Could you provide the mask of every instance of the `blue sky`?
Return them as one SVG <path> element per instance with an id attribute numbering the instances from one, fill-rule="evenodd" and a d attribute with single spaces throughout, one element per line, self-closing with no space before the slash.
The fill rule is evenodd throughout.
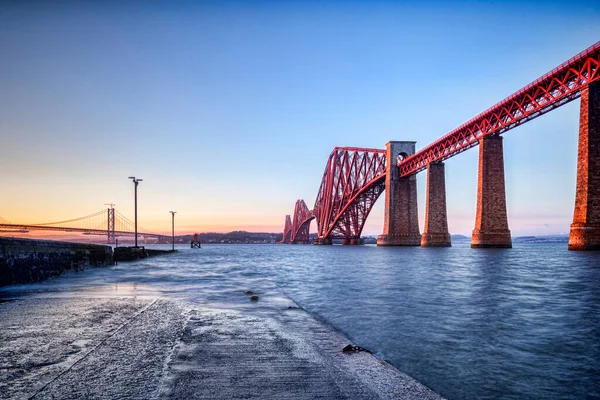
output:
<path id="1" fill-rule="evenodd" d="M 112 201 L 123 214 L 133 215 L 131 174 L 145 179 L 140 185 L 140 224 L 155 230 L 169 230 L 171 208 L 178 211 L 177 222 L 182 231 L 232 230 L 279 231 L 298 197 L 313 205 L 327 157 L 335 145 L 383 148 L 388 140 L 417 140 L 417 149 L 426 145 L 600 39 L 600 4 L 596 2 L 470 2 L 313 1 L 87 2 L 14 2 L 0 3 L 0 179 L 3 188 L 0 203 L 0 216 L 12 221 L 33 222 L 64 219 L 96 212 Z M 568 233 L 574 203 L 579 100 L 505 134 L 505 158 L 509 225 L 514 234 Z M 469 234 L 474 225 L 477 172 L 476 148 L 449 160 L 446 167 L 450 232 Z M 378 202 L 363 233 L 380 234 L 384 203 Z M 425 174 L 418 175 L 421 225 L 424 221 Z"/>

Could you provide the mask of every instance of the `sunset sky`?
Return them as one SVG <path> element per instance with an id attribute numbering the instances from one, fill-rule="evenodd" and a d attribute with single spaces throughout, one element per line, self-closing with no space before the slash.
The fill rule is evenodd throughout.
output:
<path id="1" fill-rule="evenodd" d="M 388 140 L 416 140 L 420 149 L 600 39 L 600 1 L 441 1 L 437 2 L 361 1 L 92 1 L 0 2 L 0 217 L 19 223 L 51 222 L 91 214 L 113 201 L 119 211 L 133 220 L 133 185 L 127 176 L 143 178 L 139 188 L 139 224 L 154 231 L 170 232 L 170 210 L 177 210 L 177 232 L 246 230 L 281 232 L 285 214 L 291 214 L 297 198 L 313 206 L 327 157 L 335 145 L 383 148 Z M 504 135 L 509 226 L 514 235 L 568 233 L 574 206 L 579 102 L 575 101 Z M 474 227 L 478 152 L 474 149 L 446 161 L 449 227 L 452 233 L 469 234 Z M 383 197 L 374 208 L 363 234 L 382 233 Z M 418 174 L 421 228 L 424 221 L 425 173 Z"/>

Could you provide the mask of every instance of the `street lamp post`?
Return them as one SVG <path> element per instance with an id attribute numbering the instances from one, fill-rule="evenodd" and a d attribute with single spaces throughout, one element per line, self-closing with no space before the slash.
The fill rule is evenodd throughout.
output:
<path id="1" fill-rule="evenodd" d="M 174 211 L 169 211 L 172 215 L 172 250 L 174 251 L 174 218 L 176 212 Z"/>
<path id="2" fill-rule="evenodd" d="M 134 183 L 134 232 L 135 230 L 134 236 L 135 234 L 134 241 L 134 247 L 138 248 L 137 241 L 138 237 L 137 236 L 137 189 L 139 182 L 143 181 L 143 179 L 135 179 L 137 178 L 132 176 L 128 179 L 132 179 Z"/>

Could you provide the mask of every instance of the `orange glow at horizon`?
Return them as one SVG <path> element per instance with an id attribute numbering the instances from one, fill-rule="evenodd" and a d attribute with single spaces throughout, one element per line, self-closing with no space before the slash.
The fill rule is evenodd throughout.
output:
<path id="1" fill-rule="evenodd" d="M 219 217 L 212 215 L 206 219 L 197 215 L 186 218 L 176 213 L 175 220 L 175 235 L 210 232 L 225 233 L 233 231 L 263 232 L 274 233 L 282 231 L 284 225 L 277 216 L 263 218 L 258 216 L 246 217 Z M 154 215 L 146 218 L 142 215 L 138 215 L 138 228 L 141 234 L 145 231 L 158 234 L 171 235 L 171 216 Z M 17 215 L 1 216 L 10 223 L 19 224 L 40 224 L 54 221 L 58 222 L 74 218 L 53 215 L 42 217 L 31 214 L 21 216 Z M 32 230 L 28 233 L 12 232 L 0 232 L 0 236 L 11 236 L 24 237 L 28 235 L 35 237 L 52 237 L 81 235 L 81 233 L 73 232 Z M 316 230 L 314 222 L 311 227 Z M 133 217 L 127 217 L 133 221 Z M 103 225 L 100 229 L 104 229 Z"/>

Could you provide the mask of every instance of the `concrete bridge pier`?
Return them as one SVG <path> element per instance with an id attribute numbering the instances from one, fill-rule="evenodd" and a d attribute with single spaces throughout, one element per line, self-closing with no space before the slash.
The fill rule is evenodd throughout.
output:
<path id="1" fill-rule="evenodd" d="M 316 245 L 332 245 L 332 239 L 328 237 L 326 238 L 318 238 L 318 237 L 314 239 L 313 244 Z"/>
<path id="2" fill-rule="evenodd" d="M 426 210 L 424 232 L 421 239 L 421 247 L 451 247 L 451 238 L 448 230 L 447 215 L 445 180 L 445 164 L 442 162 L 435 162 L 428 165 L 427 176 Z"/>
<path id="3" fill-rule="evenodd" d="M 416 175 L 400 178 L 397 162 L 399 156 L 406 157 L 415 153 L 415 141 L 391 141 L 386 144 L 386 177 L 384 223 L 384 233 L 377 238 L 377 246 L 419 246 L 421 242 L 418 220 Z"/>
<path id="4" fill-rule="evenodd" d="M 347 239 L 343 239 L 342 244 L 343 245 L 364 245 L 364 240 L 360 238 L 345 238 Z"/>
<path id="5" fill-rule="evenodd" d="M 581 94 L 577 176 L 576 196 L 573 221 L 571 225 L 568 250 L 600 250 L 600 82 L 595 82 L 582 89 Z"/>
<path id="6" fill-rule="evenodd" d="M 473 230 L 471 248 L 512 248 L 512 242 L 507 220 L 505 186 L 502 136 L 488 135 L 479 140 L 479 152 L 477 207 L 475 229 Z"/>

